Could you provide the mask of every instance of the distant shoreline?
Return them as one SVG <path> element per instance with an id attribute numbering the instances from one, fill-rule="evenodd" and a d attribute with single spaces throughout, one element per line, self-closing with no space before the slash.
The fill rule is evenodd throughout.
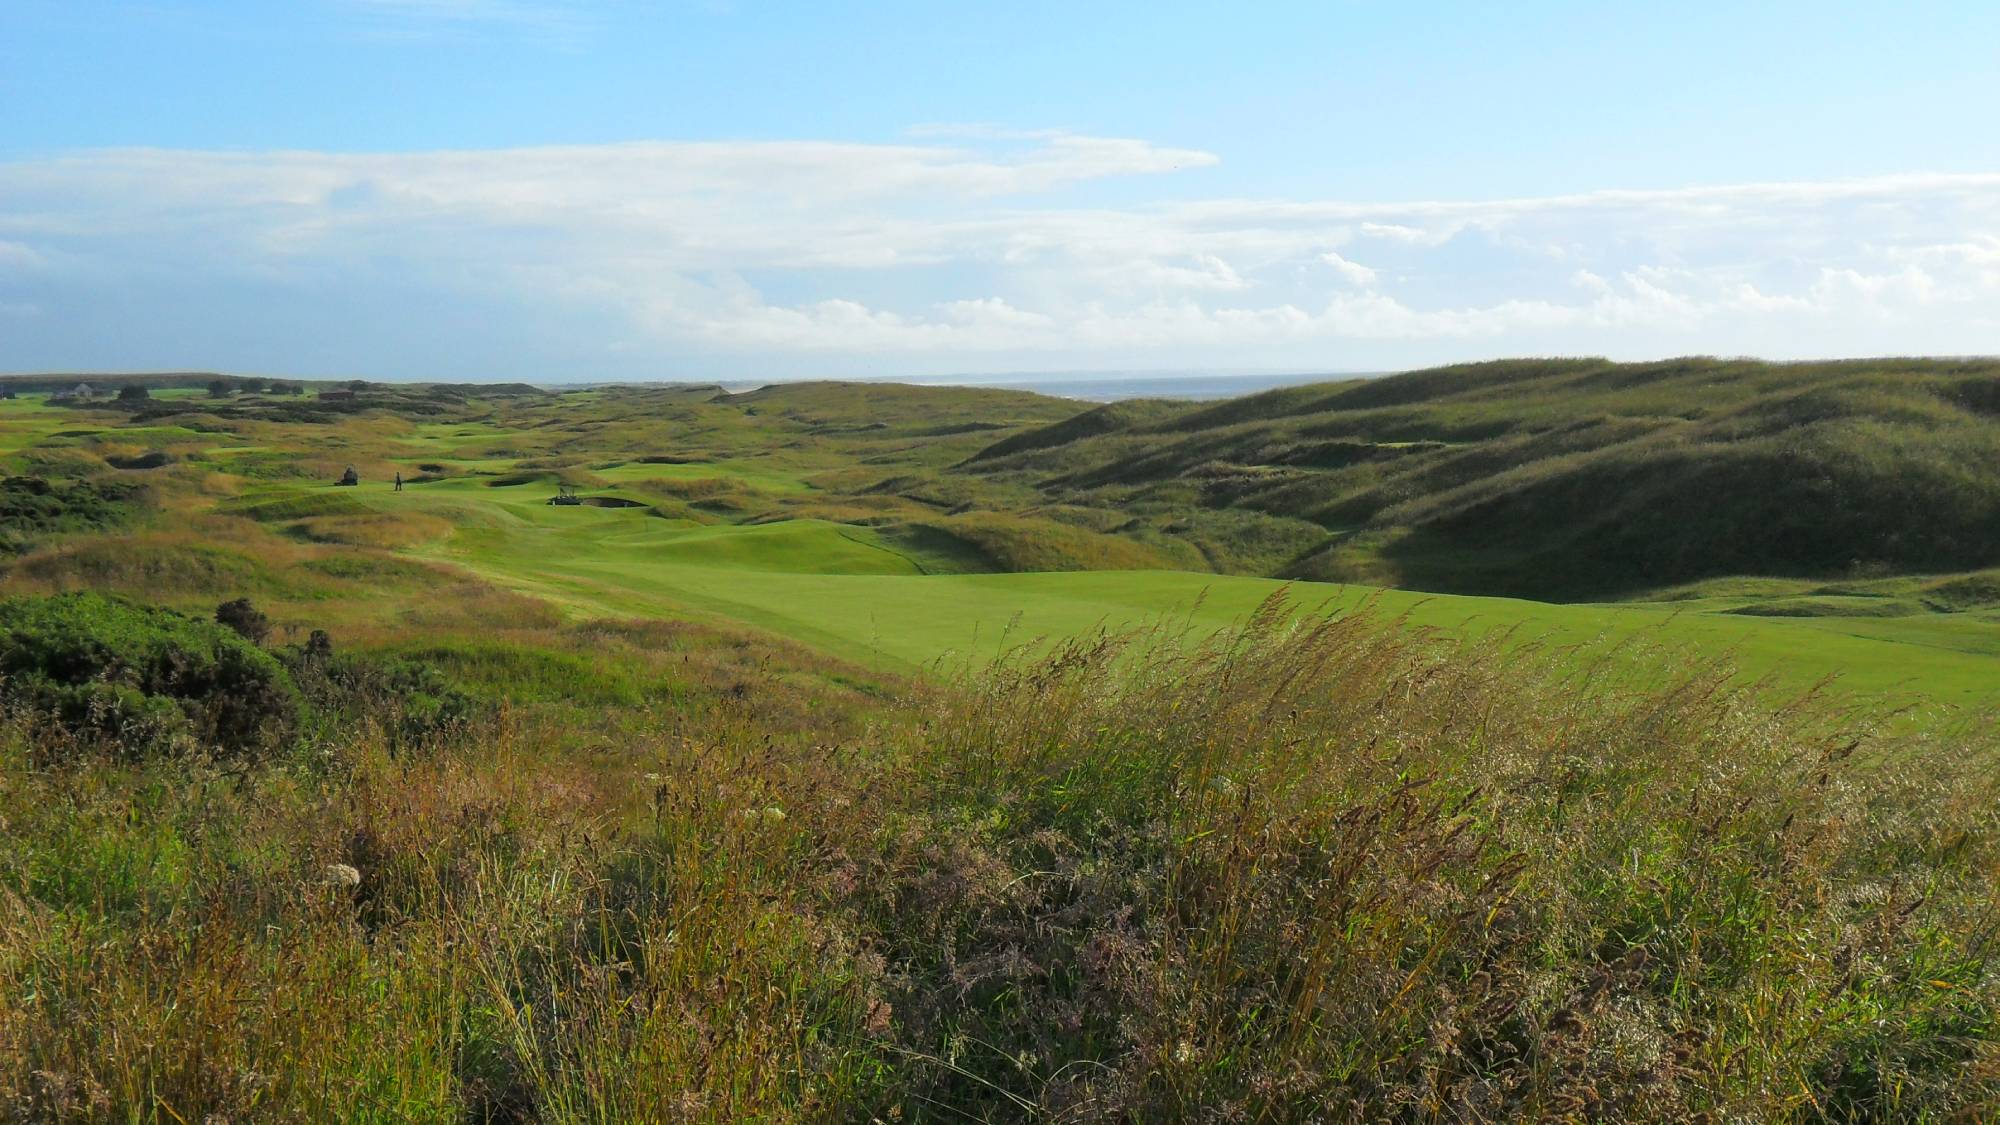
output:
<path id="1" fill-rule="evenodd" d="M 1180 374 L 1020 375 L 881 378 L 831 380 L 841 382 L 896 384 L 918 386 L 1018 390 L 1080 401 L 1103 402 L 1140 398 L 1164 398 L 1186 400 L 1224 399 L 1277 388 L 1369 377 L 1387 372 L 1295 372 L 1287 373 L 1241 373 L 1216 375 Z M 773 385 L 771 380 L 762 382 L 722 380 L 719 384 L 732 393 Z"/>
<path id="2" fill-rule="evenodd" d="M 840 382 L 1019 390 L 1079 401 L 1100 402 L 1138 398 L 1166 398 L 1186 400 L 1221 399 L 1281 387 L 1368 377 L 1390 372 L 1263 372 L 1216 374 L 1180 373 L 1084 373 L 964 375 L 854 378 L 826 380 Z M 234 373 L 195 371 L 165 371 L 157 372 L 28 372 L 0 374 L 0 385 L 31 392 L 63 389 L 77 382 L 91 382 L 114 387 L 136 382 L 158 389 L 173 387 L 201 387 L 214 380 L 240 381 L 267 377 Z M 556 392 L 614 386 L 718 386 L 734 394 L 777 384 L 819 380 L 726 379 L 665 381 L 615 380 L 530 385 Z M 464 383 L 447 380 L 362 380 L 387 386 L 411 385 L 494 386 L 506 384 Z M 283 377 L 283 381 L 319 388 L 344 383 L 348 379 Z"/>

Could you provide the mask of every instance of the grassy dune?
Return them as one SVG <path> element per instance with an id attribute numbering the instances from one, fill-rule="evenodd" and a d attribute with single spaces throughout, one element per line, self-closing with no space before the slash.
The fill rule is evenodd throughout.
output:
<path id="1" fill-rule="evenodd" d="M 1213 507 L 1308 521 L 1323 530 L 1318 542 L 1272 565 L 1279 574 L 1568 601 L 1628 595 L 1675 583 L 1742 574 L 1836 579 L 1871 573 L 1936 573 L 1992 566 L 2000 556 L 2000 363 L 1990 360 L 1886 360 L 1783 364 L 1689 357 L 1639 365 L 1592 359 L 1497 361 L 1343 383 L 1286 388 L 1216 404 L 1113 406 L 993 443 L 959 468 L 984 480 L 1031 485 L 1047 501 L 1105 506 L 1140 515 Z"/>

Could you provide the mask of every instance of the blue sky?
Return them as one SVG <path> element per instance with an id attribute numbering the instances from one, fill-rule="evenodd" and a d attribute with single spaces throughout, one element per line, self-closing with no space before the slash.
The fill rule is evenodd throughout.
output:
<path id="1" fill-rule="evenodd" d="M 0 7 L 0 370 L 194 368 L 391 378 L 730 378 L 1094 369 L 1380 369 L 1505 354 L 1949 354 L 2000 351 L 2000 4 L 1680 4 L 779 4 L 742 0 L 301 0 L 249 2 L 6 0 Z"/>

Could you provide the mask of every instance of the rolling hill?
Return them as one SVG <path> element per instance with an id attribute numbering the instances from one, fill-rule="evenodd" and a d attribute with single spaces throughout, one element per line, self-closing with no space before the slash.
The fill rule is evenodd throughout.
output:
<path id="1" fill-rule="evenodd" d="M 1271 575 L 1558 600 L 1615 598 L 1732 574 L 1829 580 L 1975 570 L 2000 564 L 2000 361 L 1903 360 L 1786 364 L 1694 358 L 1640 365 L 1589 359 L 1501 361 L 1267 392 L 1214 404 L 1116 403 L 993 443 L 952 470 L 994 483 L 1033 488 L 1045 503 L 1124 512 L 1128 530 L 1147 525 L 1183 535 L 1200 522 L 1190 512 L 1232 514 L 1292 553 L 1249 552 L 1242 564 Z"/>

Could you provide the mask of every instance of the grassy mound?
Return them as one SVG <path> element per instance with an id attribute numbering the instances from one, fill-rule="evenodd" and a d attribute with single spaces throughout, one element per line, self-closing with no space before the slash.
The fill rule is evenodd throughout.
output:
<path id="1" fill-rule="evenodd" d="M 262 593 L 306 593 L 270 559 L 240 547 L 192 535 L 167 533 L 129 536 L 115 542 L 95 538 L 38 551 L 23 558 L 10 572 L 8 578 L 44 589 L 115 591 L 141 598 L 162 599 L 185 595 L 208 597 L 244 590 Z"/>
<path id="2" fill-rule="evenodd" d="M 1084 439 L 1147 426 L 1180 413 L 1182 405 L 1158 400 L 1133 399 L 1105 404 L 1063 421 L 1018 433 L 986 447 L 975 455 L 973 461 L 990 461 L 1028 452 L 1053 448 Z"/>
<path id="3" fill-rule="evenodd" d="M 933 549 L 951 557 L 985 560 L 989 565 L 976 568 L 1010 572 L 1161 569 L 1173 567 L 1173 560 L 1159 550 L 1129 538 L 1107 534 L 1048 519 L 1000 515 L 996 513 L 971 513 L 909 523 L 916 540 L 933 543 Z"/>
<path id="4" fill-rule="evenodd" d="M 2000 571 L 1987 571 L 1929 583 L 1920 588 L 1923 601 L 1935 608 L 1951 612 L 1961 612 L 1974 609 L 2000 607 Z"/>
<path id="5" fill-rule="evenodd" d="M 262 496 L 223 505 L 223 511 L 246 518 L 268 523 L 318 517 L 365 515 L 371 510 L 347 493 L 333 490 L 317 490 L 274 497 Z"/>
<path id="6" fill-rule="evenodd" d="M 1491 589 L 1507 593 L 1574 598 L 1682 582 L 1710 574 L 1922 573 L 1972 568 L 2000 557 L 2000 433 L 1972 429 L 1938 432 L 1886 425 L 1842 422 L 1812 426 L 1767 438 L 1663 447 L 1650 443 L 1542 468 L 1522 470 L 1397 511 L 1393 517 L 1414 529 L 1390 554 L 1418 582 L 1442 589 Z"/>
<path id="7" fill-rule="evenodd" d="M 318 516 L 304 519 L 295 523 L 296 533 L 311 541 L 388 549 L 414 546 L 447 536 L 453 530 L 451 522 L 437 516 L 412 512 Z"/>
<path id="8" fill-rule="evenodd" d="M 663 538 L 646 548 L 642 557 L 647 565 L 672 564 L 701 567 L 812 574 L 917 574 L 917 565 L 885 543 L 873 530 L 811 520 L 788 520 L 745 527 L 692 528 Z"/>
<path id="9" fill-rule="evenodd" d="M 1810 618 L 1819 617 L 1859 617 L 1885 618 L 1910 616 L 1923 612 L 1922 606 L 1898 599 L 1823 597 L 1800 597 L 1796 598 L 1776 598 L 1743 606 L 1727 611 L 1738 615 L 1753 616 Z"/>

